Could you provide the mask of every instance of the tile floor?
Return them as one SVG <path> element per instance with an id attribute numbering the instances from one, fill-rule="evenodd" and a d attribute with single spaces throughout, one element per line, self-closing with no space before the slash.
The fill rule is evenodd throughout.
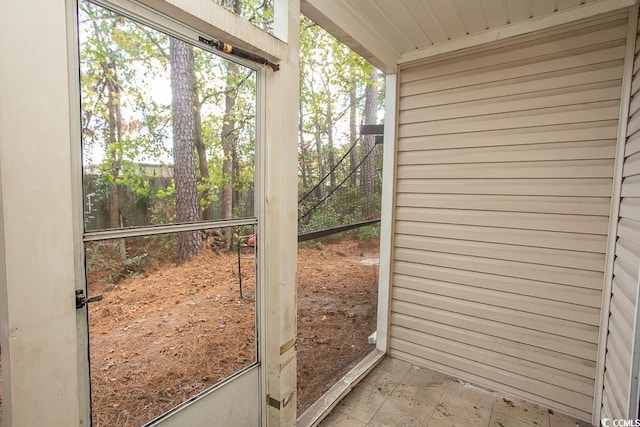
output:
<path id="1" fill-rule="evenodd" d="M 531 403 L 456 380 L 455 378 L 390 357 L 386 357 L 319 425 L 325 427 L 399 426 L 433 427 L 460 426 L 517 427 L 523 426 L 544 427 L 585 427 L 590 425 Z"/>

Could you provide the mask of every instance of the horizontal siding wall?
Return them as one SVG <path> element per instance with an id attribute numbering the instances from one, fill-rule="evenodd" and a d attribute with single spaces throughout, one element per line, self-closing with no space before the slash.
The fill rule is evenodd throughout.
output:
<path id="1" fill-rule="evenodd" d="M 611 419 L 622 418 L 636 418 L 637 414 L 629 414 L 630 384 L 632 373 L 632 359 L 634 342 L 638 285 L 639 281 L 638 272 L 640 265 L 640 77 L 640 58 L 638 54 L 640 47 L 640 40 L 636 40 L 636 57 L 634 62 L 631 99 L 625 151 L 625 160 L 623 168 L 622 197 L 620 209 L 614 267 L 614 273 L 608 335 L 603 400 L 603 416 Z"/>
<path id="2" fill-rule="evenodd" d="M 627 23 L 626 13 L 588 23 L 459 56 L 403 69 L 400 73 L 399 127 L 390 339 L 390 354 L 499 390 L 505 391 L 584 419 L 591 419 L 609 216 Z"/>

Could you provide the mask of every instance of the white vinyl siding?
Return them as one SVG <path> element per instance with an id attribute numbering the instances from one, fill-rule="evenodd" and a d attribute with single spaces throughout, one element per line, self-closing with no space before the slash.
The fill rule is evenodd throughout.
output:
<path id="1" fill-rule="evenodd" d="M 400 72 L 398 131 L 390 339 L 390 354 L 491 388 L 511 393 L 590 422 L 593 405 L 602 296 L 627 23 L 627 13 L 599 19 L 404 68 Z"/>
<path id="2" fill-rule="evenodd" d="M 638 272 L 640 264 L 640 95 L 640 77 L 638 73 L 640 66 L 640 58 L 638 54 L 640 42 L 636 40 L 636 56 L 634 64 L 626 144 L 618 228 L 614 264 L 611 302 L 605 368 L 603 403 L 603 416 L 611 419 L 622 418 L 636 418 L 635 414 L 629 414 L 630 386 L 632 371 L 632 359 L 634 342 L 638 285 Z"/>

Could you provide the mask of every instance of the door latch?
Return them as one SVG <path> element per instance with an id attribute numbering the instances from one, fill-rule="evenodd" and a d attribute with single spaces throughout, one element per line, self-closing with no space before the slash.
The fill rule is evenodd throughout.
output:
<path id="1" fill-rule="evenodd" d="M 86 298 L 83 290 L 75 290 L 76 309 L 80 309 L 83 308 L 89 303 L 100 301 L 103 299 L 103 295 L 98 295 L 90 298 Z"/>

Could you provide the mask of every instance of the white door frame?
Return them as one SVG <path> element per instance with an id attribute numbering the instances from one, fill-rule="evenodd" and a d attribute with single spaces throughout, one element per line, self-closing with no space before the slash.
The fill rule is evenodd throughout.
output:
<path id="1" fill-rule="evenodd" d="M 86 349 L 78 342 L 77 317 L 85 314 L 75 309 L 74 290 L 82 288 L 82 238 L 79 190 L 79 154 L 77 33 L 75 0 L 62 1 L 22 0 L 18 2 L 0 2 L 0 62 L 9 65 L 0 72 L 0 178 L 2 196 L 0 238 L 0 342 L 2 346 L 3 422 L 8 425 L 32 426 L 53 425 L 88 425 L 87 399 L 80 390 L 86 390 L 86 373 L 79 372 L 78 366 L 86 362 Z M 295 425 L 296 379 L 295 347 L 296 319 L 295 301 L 297 172 L 298 41 L 300 0 L 276 0 L 275 37 L 232 15 L 210 0 L 140 0 L 141 7 L 157 7 L 205 34 L 222 39 L 225 33 L 237 41 L 239 45 L 280 64 L 280 72 L 266 70 L 263 74 L 265 94 L 260 104 L 265 106 L 264 188 L 262 262 L 265 267 L 263 321 L 261 373 L 265 390 L 261 391 L 262 425 Z"/>

